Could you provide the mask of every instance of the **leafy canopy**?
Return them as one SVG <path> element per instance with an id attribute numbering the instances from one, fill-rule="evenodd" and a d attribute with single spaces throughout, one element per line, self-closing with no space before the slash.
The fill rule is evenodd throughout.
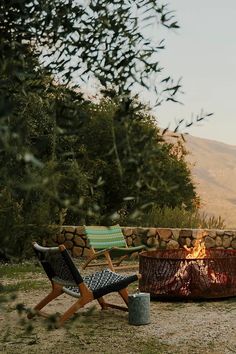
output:
<path id="1" fill-rule="evenodd" d="M 164 100 L 175 100 L 180 87 L 179 83 L 174 84 L 169 76 L 158 79 L 161 69 L 158 59 L 158 52 L 164 48 L 163 42 L 148 37 L 145 27 L 155 23 L 170 28 L 179 27 L 172 12 L 158 1 L 145 0 L 135 1 L 130 0 L 118 1 L 100 0 L 87 2 L 67 0 L 1 0 L 0 5 L 0 167 L 2 177 L 0 185 L 0 218 L 4 219 L 8 211 L 12 213 L 10 221 L 14 228 L 5 223 L 1 224 L 2 232 L 1 247 L 8 253 L 23 253 L 30 232 L 32 237 L 37 238 L 47 234 L 46 226 L 65 221 L 69 223 L 111 222 L 122 215 L 117 212 L 124 210 L 126 215 L 134 216 L 147 205 L 155 203 L 173 206 L 185 204 L 190 208 L 195 195 L 189 172 L 183 159 L 179 159 L 171 153 L 171 146 L 163 143 L 158 130 L 151 117 L 137 99 L 133 99 L 131 90 L 138 86 L 156 91 L 157 105 Z M 99 82 L 104 97 L 97 104 L 83 98 L 80 88 L 83 82 L 87 82 L 91 78 Z M 75 89 L 75 75 L 78 80 Z M 181 184 L 187 186 L 180 190 Z"/>

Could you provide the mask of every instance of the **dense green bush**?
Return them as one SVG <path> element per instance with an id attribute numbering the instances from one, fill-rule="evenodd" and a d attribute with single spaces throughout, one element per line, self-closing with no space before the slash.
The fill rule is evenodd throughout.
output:
<path id="1" fill-rule="evenodd" d="M 173 144 L 169 144 L 164 141 L 154 119 L 147 110 L 135 112 L 137 102 L 133 101 L 128 116 L 115 101 L 105 99 L 97 104 L 91 104 L 87 113 L 88 117 L 85 124 L 81 126 L 79 137 L 81 156 L 81 160 L 86 170 L 90 171 L 94 179 L 94 186 L 98 179 L 102 185 L 103 199 L 101 205 L 101 214 L 123 212 L 127 215 L 126 220 L 134 214 L 137 216 L 137 211 L 147 210 L 153 204 L 172 207 L 184 205 L 188 209 L 194 208 L 196 195 L 194 186 L 191 179 L 191 174 L 186 162 L 184 149 L 182 154 L 176 155 Z"/>
<path id="2" fill-rule="evenodd" d="M 10 192 L 7 188 L 3 188 L 0 194 L 0 221 L 1 229 L 0 254 L 0 258 L 7 259 L 12 255 L 12 250 L 18 248 L 19 252 L 22 252 L 24 245 L 24 240 L 21 233 L 21 227 L 23 222 L 22 211 L 22 204 L 14 199 Z"/>

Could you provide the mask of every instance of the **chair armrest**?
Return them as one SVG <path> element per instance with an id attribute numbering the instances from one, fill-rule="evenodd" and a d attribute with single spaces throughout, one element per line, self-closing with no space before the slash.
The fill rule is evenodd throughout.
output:
<path id="1" fill-rule="evenodd" d="M 113 247 L 108 251 L 120 251 L 121 253 L 128 254 L 140 251 L 145 249 L 147 247 L 143 244 L 138 246 L 126 247 L 127 248 L 123 247 L 124 248 L 113 246 L 115 247 Z"/>
<path id="2" fill-rule="evenodd" d="M 89 258 L 82 267 L 82 269 L 85 269 L 91 261 L 99 257 L 100 256 L 104 255 L 105 256 L 108 252 L 109 254 L 110 249 L 105 249 L 103 250 L 97 251 L 96 250 L 94 254 L 89 257 Z"/>
<path id="3" fill-rule="evenodd" d="M 99 256 L 107 253 L 108 252 L 109 253 L 111 249 L 112 248 L 106 248 L 108 249 L 104 249 L 99 251 L 95 251 L 95 255 L 94 253 L 95 258 Z"/>

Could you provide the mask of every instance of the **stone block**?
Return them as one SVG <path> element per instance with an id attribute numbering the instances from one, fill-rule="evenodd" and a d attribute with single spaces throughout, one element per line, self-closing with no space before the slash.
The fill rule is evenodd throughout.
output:
<path id="1" fill-rule="evenodd" d="M 236 249 L 236 239 L 234 239 L 231 243 L 232 248 L 235 249 Z"/>
<path id="2" fill-rule="evenodd" d="M 186 238 L 184 237 L 180 237 L 179 239 L 179 243 L 182 248 L 185 244 L 186 246 Z"/>
<path id="3" fill-rule="evenodd" d="M 162 229 L 158 228 L 157 231 L 158 234 L 161 240 L 167 241 L 167 240 L 171 239 L 172 235 L 172 233 L 171 229 Z"/>
<path id="4" fill-rule="evenodd" d="M 149 228 L 147 232 L 147 237 L 154 236 L 156 236 L 157 232 L 157 229 L 155 228 Z"/>
<path id="5" fill-rule="evenodd" d="M 232 237 L 225 235 L 224 234 L 222 243 L 223 247 L 227 248 L 231 246 Z"/>
<path id="6" fill-rule="evenodd" d="M 160 243 L 160 248 L 162 249 L 166 249 L 167 245 L 167 241 L 166 243 L 163 239 Z"/>
<path id="7" fill-rule="evenodd" d="M 192 246 L 192 242 L 191 238 L 187 237 L 186 239 L 185 237 L 185 244 L 187 247 L 191 247 Z"/>
<path id="8" fill-rule="evenodd" d="M 127 227 L 123 228 L 122 227 L 122 231 L 125 237 L 131 236 L 133 233 L 133 228 Z"/>
<path id="9" fill-rule="evenodd" d="M 59 234 L 57 238 L 57 239 L 58 244 L 63 244 L 65 242 L 65 238 L 64 234 Z"/>
<path id="10" fill-rule="evenodd" d="M 83 248 L 74 246 L 72 250 L 72 256 L 74 257 L 78 257 L 82 256 L 83 252 Z"/>
<path id="11" fill-rule="evenodd" d="M 170 240 L 167 244 L 167 249 L 179 249 L 179 247 L 180 247 L 178 242 L 175 240 Z"/>
<path id="12" fill-rule="evenodd" d="M 192 235 L 192 230 L 190 229 L 181 229 L 180 232 L 180 237 L 190 237 L 191 239 Z"/>
<path id="13" fill-rule="evenodd" d="M 77 235 L 74 237 L 74 244 L 77 246 L 85 247 L 86 246 L 86 242 L 85 241 L 81 236 Z"/>
<path id="14" fill-rule="evenodd" d="M 83 226 L 77 226 L 75 232 L 77 235 L 85 235 L 84 228 Z"/>
<path id="15" fill-rule="evenodd" d="M 147 246 L 153 248 L 158 248 L 160 247 L 160 243 L 156 237 L 149 237 L 147 240 Z"/>
<path id="16" fill-rule="evenodd" d="M 234 236 L 234 232 L 230 230 L 228 231 L 227 229 L 224 233 L 224 235 L 230 236 Z"/>
<path id="17" fill-rule="evenodd" d="M 177 241 L 178 240 L 179 240 L 180 229 L 172 229 L 172 238 Z"/>
<path id="18" fill-rule="evenodd" d="M 142 236 L 147 234 L 148 229 L 146 228 L 136 227 L 138 228 L 135 228 L 133 232 L 135 235 Z"/>
<path id="19" fill-rule="evenodd" d="M 216 238 L 216 230 L 208 230 L 208 236 L 214 239 Z"/>
<path id="20" fill-rule="evenodd" d="M 138 246 L 142 245 L 141 238 L 142 237 L 136 236 L 134 240 L 133 241 L 134 246 Z"/>
<path id="21" fill-rule="evenodd" d="M 65 239 L 68 240 L 72 240 L 74 238 L 74 234 L 72 233 L 68 233 L 68 232 L 63 235 L 65 235 Z"/>
<path id="22" fill-rule="evenodd" d="M 222 237 L 218 236 L 216 236 L 215 243 L 216 243 L 216 247 L 221 247 L 222 245 Z"/>
<path id="23" fill-rule="evenodd" d="M 204 240 L 205 244 L 205 247 L 208 248 L 214 248 L 216 245 L 216 243 L 214 239 L 208 236 L 206 236 Z"/>
<path id="24" fill-rule="evenodd" d="M 199 229 L 193 229 L 192 232 L 192 236 L 194 239 L 198 239 L 203 237 L 204 231 L 205 230 Z"/>
<path id="25" fill-rule="evenodd" d="M 63 227 L 66 234 L 67 232 L 70 233 L 75 233 L 76 227 L 74 226 L 67 226 Z"/>
<path id="26" fill-rule="evenodd" d="M 160 247 L 160 243 L 157 238 L 154 238 L 153 245 L 154 248 L 158 249 Z"/>
<path id="27" fill-rule="evenodd" d="M 133 241 L 132 237 L 128 236 L 126 236 L 126 242 L 129 247 L 132 246 L 133 242 Z"/>
<path id="28" fill-rule="evenodd" d="M 219 236 L 223 236 L 224 234 L 224 230 L 216 230 L 216 235 Z"/>
<path id="29" fill-rule="evenodd" d="M 67 239 L 64 243 L 65 247 L 68 249 L 72 249 L 74 244 L 73 243 L 72 241 L 68 240 Z"/>

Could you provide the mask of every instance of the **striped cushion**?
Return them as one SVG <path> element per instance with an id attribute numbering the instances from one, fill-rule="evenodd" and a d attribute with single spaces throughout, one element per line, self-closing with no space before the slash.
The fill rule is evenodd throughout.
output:
<path id="1" fill-rule="evenodd" d="M 127 247 L 127 245 L 123 234 L 120 225 L 116 225 L 114 226 L 107 227 L 103 226 L 84 226 L 85 233 L 88 239 L 90 247 L 94 248 L 95 249 L 104 249 L 114 247 Z"/>

